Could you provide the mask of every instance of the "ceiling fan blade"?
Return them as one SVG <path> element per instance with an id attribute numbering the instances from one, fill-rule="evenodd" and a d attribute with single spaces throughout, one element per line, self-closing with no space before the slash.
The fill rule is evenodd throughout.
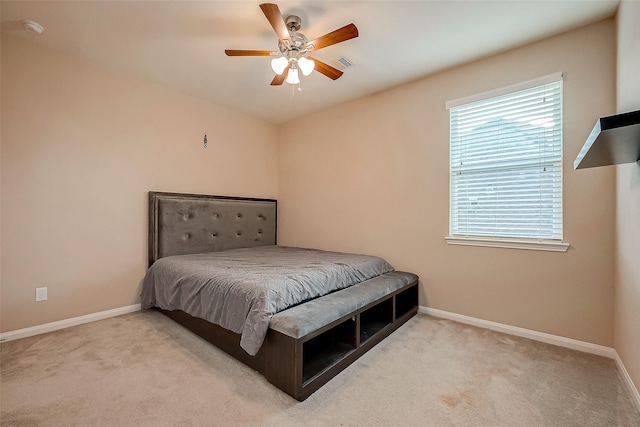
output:
<path id="1" fill-rule="evenodd" d="M 285 80 L 287 72 L 283 72 L 282 74 L 276 74 L 271 83 L 271 85 L 275 85 L 274 86 L 278 85 L 282 85 Z"/>
<path id="2" fill-rule="evenodd" d="M 260 5 L 260 7 L 263 12 L 276 33 L 280 41 L 288 40 L 289 44 L 293 44 L 290 35 L 278 6 L 275 4 L 265 3 Z"/>
<path id="3" fill-rule="evenodd" d="M 306 57 L 309 59 L 314 61 L 315 65 L 315 71 L 316 71 L 332 79 L 332 80 L 336 80 L 342 76 L 343 72 L 323 62 L 311 57 Z"/>
<path id="4" fill-rule="evenodd" d="M 268 56 L 277 55 L 277 53 L 275 52 L 270 51 L 266 50 L 225 50 L 225 54 L 228 56 Z"/>
<path id="5" fill-rule="evenodd" d="M 357 37 L 359 35 L 357 27 L 352 23 L 341 28 L 308 42 L 305 46 L 308 51 L 313 51 Z"/>

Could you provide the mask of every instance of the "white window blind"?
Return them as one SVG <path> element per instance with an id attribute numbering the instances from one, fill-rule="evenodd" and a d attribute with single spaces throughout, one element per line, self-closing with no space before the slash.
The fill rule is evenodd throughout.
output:
<path id="1" fill-rule="evenodd" d="M 559 80 L 501 95 L 450 107 L 450 236 L 457 236 L 549 240 L 562 240 L 562 82 L 558 75 Z"/>

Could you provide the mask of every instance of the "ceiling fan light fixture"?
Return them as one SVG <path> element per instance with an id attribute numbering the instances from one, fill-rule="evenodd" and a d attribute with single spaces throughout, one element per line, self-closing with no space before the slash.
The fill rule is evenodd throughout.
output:
<path id="1" fill-rule="evenodd" d="M 302 57 L 298 59 L 298 66 L 304 76 L 306 76 L 310 75 L 313 71 L 315 67 L 315 62 L 304 57 Z"/>
<path id="2" fill-rule="evenodd" d="M 283 57 L 280 57 L 272 59 L 271 64 L 272 69 L 275 73 L 279 75 L 283 73 L 287 67 L 288 63 L 288 62 L 287 58 Z"/>
<path id="3" fill-rule="evenodd" d="M 285 81 L 290 84 L 294 85 L 300 83 L 299 74 L 299 72 L 297 68 L 289 68 L 288 74 L 286 79 Z"/>
<path id="4" fill-rule="evenodd" d="M 309 57 L 305 58 L 306 54 L 355 38 L 359 36 L 357 27 L 352 23 L 309 41 L 305 35 L 299 32 L 301 21 L 300 17 L 292 14 L 285 19 L 282 15 L 278 6 L 272 3 L 264 3 L 259 5 L 266 18 L 278 37 L 278 51 L 260 50 L 225 50 L 226 56 L 269 56 L 274 57 L 271 62 L 272 68 L 276 75 L 271 82 L 271 86 L 279 86 L 286 82 L 293 85 L 300 85 L 300 71 L 305 77 L 315 71 L 333 80 L 340 78 L 343 72 L 317 59 Z"/>

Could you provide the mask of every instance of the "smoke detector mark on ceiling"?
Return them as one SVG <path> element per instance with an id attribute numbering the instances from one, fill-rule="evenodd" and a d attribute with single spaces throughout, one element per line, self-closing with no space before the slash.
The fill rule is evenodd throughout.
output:
<path id="1" fill-rule="evenodd" d="M 28 20 L 24 20 L 23 24 L 25 31 L 39 35 L 44 31 L 44 30 L 43 26 L 34 21 Z"/>

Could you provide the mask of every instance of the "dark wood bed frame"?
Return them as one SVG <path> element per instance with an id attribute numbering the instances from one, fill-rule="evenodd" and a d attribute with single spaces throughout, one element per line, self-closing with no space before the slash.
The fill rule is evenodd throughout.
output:
<path id="1" fill-rule="evenodd" d="M 377 295 L 355 309 L 300 337 L 270 328 L 262 346 L 255 356 L 251 356 L 240 347 L 240 335 L 179 310 L 171 311 L 157 309 L 170 318 L 265 376 L 268 381 L 301 402 L 416 314 L 418 309 L 418 277 L 409 273 L 397 272 L 403 280 L 382 296 Z M 216 251 L 234 248 L 276 244 L 277 228 L 277 201 L 272 199 L 246 198 L 158 192 L 149 192 L 149 266 L 158 259 L 170 255 Z M 348 288 L 312 301 L 316 310 L 322 310 L 323 298 L 348 297 L 355 294 L 355 289 Z M 288 318 L 295 322 L 295 315 Z"/>

